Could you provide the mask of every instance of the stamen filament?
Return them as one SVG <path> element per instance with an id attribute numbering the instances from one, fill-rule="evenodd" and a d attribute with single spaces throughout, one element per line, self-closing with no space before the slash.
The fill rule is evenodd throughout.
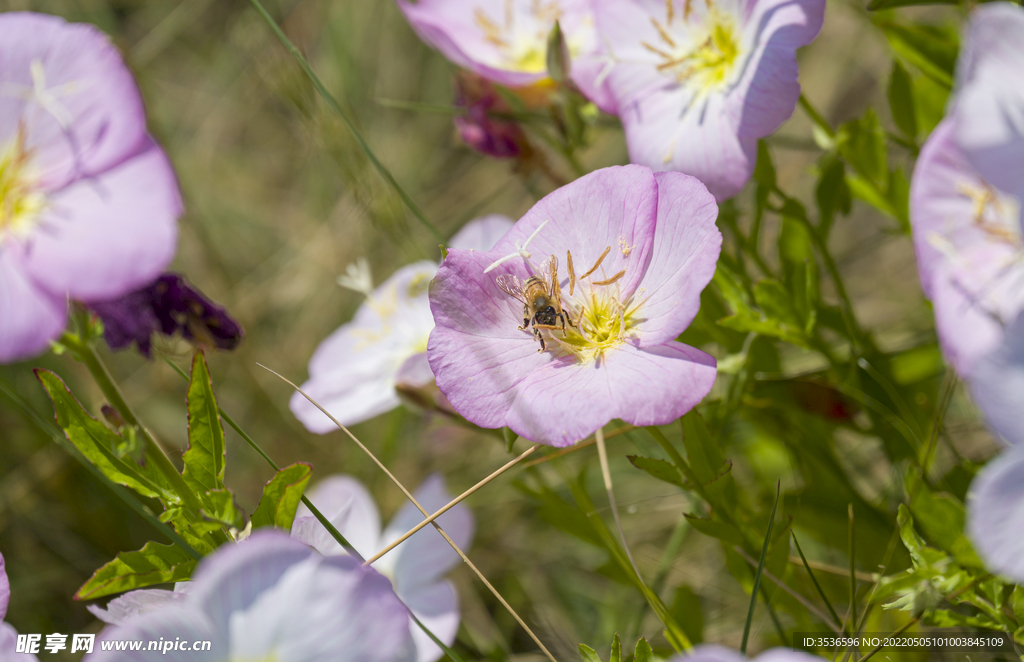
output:
<path id="1" fill-rule="evenodd" d="M 651 17 L 651 22 L 661 37 L 667 44 L 673 48 L 677 48 L 677 45 L 665 29 L 655 18 Z"/>

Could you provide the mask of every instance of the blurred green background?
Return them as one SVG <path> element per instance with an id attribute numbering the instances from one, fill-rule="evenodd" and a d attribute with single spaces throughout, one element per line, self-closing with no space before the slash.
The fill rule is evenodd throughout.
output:
<path id="1" fill-rule="evenodd" d="M 308 359 L 321 340 L 353 314 L 361 298 L 334 283 L 347 264 L 366 255 L 378 283 L 407 262 L 439 258 L 437 242 L 400 203 L 256 13 L 242 0 L 3 0 L 4 9 L 46 12 L 98 25 L 122 49 L 146 99 L 151 129 L 176 165 L 186 202 L 174 268 L 227 309 L 247 330 L 239 351 L 209 356 L 220 405 L 282 465 L 303 459 L 314 464 L 314 480 L 338 471 L 356 475 L 372 489 L 387 517 L 402 504 L 402 496 L 341 433 L 308 434 L 288 411 L 289 387 L 256 365 L 258 361 L 301 383 Z M 269 0 L 268 7 L 353 118 L 376 153 L 446 237 L 473 218 L 492 212 L 517 217 L 554 186 L 539 175 L 523 175 L 508 163 L 486 159 L 458 143 L 448 114 L 394 108 L 391 100 L 451 106 L 453 66 L 420 42 L 391 0 Z M 6 398 L 0 397 L 0 543 L 13 589 L 8 619 L 21 633 L 98 632 L 103 625 L 70 597 L 95 569 L 119 552 L 161 537 L 59 448 Z M 560 461 L 512 471 L 469 499 L 479 528 L 470 555 L 562 660 L 577 659 L 576 644 L 584 641 L 605 655 L 612 634 L 645 635 L 664 649 L 660 623 L 648 613 L 639 621 L 643 600 L 607 562 L 607 553 L 556 528 L 517 483 L 568 494 L 563 478 L 589 466 L 588 486 L 601 515 L 610 522 L 592 445 Z M 642 572 L 650 578 L 665 570 L 665 590 L 688 631 L 737 648 L 750 597 L 725 564 L 720 543 L 680 525 L 682 511 L 694 512 L 687 495 L 630 467 L 626 454 L 657 454 L 649 436 L 637 431 L 608 441 L 624 527 Z M 838 220 L 829 243 L 862 320 L 886 353 L 922 346 L 926 369 L 913 381 L 919 407 L 932 406 L 940 378 L 930 309 L 920 294 L 911 242 L 876 212 L 855 203 L 852 214 Z M 830 0 L 822 35 L 800 54 L 804 91 L 833 125 L 853 118 L 873 104 L 889 126 L 885 92 L 893 57 L 883 37 L 859 6 Z M 431 472 L 442 472 L 453 492 L 467 488 L 508 459 L 502 441 L 404 408 L 352 428 L 411 489 Z M 785 431 L 737 415 L 725 423 L 720 443 L 748 500 L 769 509 L 777 478 L 789 494 L 780 509 L 799 510 L 803 481 Z M 103 353 L 141 419 L 172 450 L 186 447 L 184 383 L 160 358 L 149 363 L 132 352 Z M 817 417 L 846 473 L 865 501 L 894 514 L 902 481 L 873 440 Z M 454 570 L 465 615 L 459 650 L 519 654 L 534 646 L 465 567 Z M 801 110 L 769 142 L 784 191 L 813 201 L 812 169 L 820 152 Z M 97 413 L 103 400 L 85 371 L 66 357 L 46 356 L 0 368 L 0 378 L 48 418 L 53 411 L 29 368 L 44 366 L 64 377 L 89 410 Z M 996 451 L 970 403 L 958 388 L 935 466 L 940 474 L 958 462 L 951 449 L 980 462 Z M 229 429 L 227 482 L 250 513 L 273 471 Z M 628 161 L 621 132 L 611 120 L 593 127 L 583 161 L 589 169 Z M 828 542 L 794 521 L 809 558 L 841 569 L 848 567 L 845 539 Z M 820 356 L 790 346 L 782 348 L 780 373 L 789 376 L 821 370 Z M 773 625 L 762 608 L 754 620 L 752 651 L 778 642 Z M 823 570 L 819 576 L 836 604 L 846 607 L 846 577 Z M 188 345 L 164 342 L 157 350 L 187 369 Z M 904 13 L 925 21 L 947 23 L 957 18 L 951 10 Z M 802 570 L 790 566 L 790 582 L 805 595 L 814 595 Z M 786 391 L 794 410 L 814 412 L 815 400 Z M 749 225 L 750 191 L 737 197 L 740 227 Z M 675 530 L 679 553 L 664 556 Z M 770 222 L 762 236 L 770 244 L 778 231 Z M 712 343 L 704 347 L 723 359 L 725 350 Z M 553 154 L 555 170 L 570 172 Z"/>

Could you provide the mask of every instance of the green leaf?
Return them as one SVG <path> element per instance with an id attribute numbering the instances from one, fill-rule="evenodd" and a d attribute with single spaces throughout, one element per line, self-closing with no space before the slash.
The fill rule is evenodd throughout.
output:
<path id="1" fill-rule="evenodd" d="M 312 468 L 310 464 L 300 462 L 283 468 L 276 472 L 273 478 L 265 484 L 260 502 L 251 517 L 253 528 L 272 526 L 286 531 L 290 531 L 298 505 L 311 476 Z"/>
<path id="2" fill-rule="evenodd" d="M 894 121 L 898 128 L 911 140 L 916 140 L 918 133 L 917 116 L 914 101 L 913 84 L 909 74 L 897 59 L 893 65 L 888 88 L 888 100 Z"/>
<path id="3" fill-rule="evenodd" d="M 178 498 L 155 469 L 148 465 L 140 467 L 131 460 L 119 457 L 116 450 L 124 445 L 124 440 L 87 412 L 57 375 L 47 370 L 38 369 L 34 372 L 53 403 L 57 423 L 72 444 L 112 482 L 131 488 L 145 497 L 161 498 L 168 502 L 177 502 Z"/>
<path id="4" fill-rule="evenodd" d="M 900 221 L 900 213 L 893 205 L 882 189 L 872 182 L 856 173 L 847 173 L 846 179 L 849 189 L 855 197 L 869 204 L 894 220 Z"/>
<path id="5" fill-rule="evenodd" d="M 776 172 L 769 153 L 767 143 L 763 140 L 759 140 L 757 147 L 757 157 L 753 177 L 758 183 L 770 190 L 776 188 Z"/>
<path id="6" fill-rule="evenodd" d="M 933 494 L 923 482 L 918 470 L 911 468 L 905 476 L 905 491 L 910 497 L 910 509 L 913 513 L 916 524 L 927 539 L 940 549 L 950 554 L 960 565 L 980 569 L 985 568 L 964 533 L 965 519 L 965 510 L 963 504 L 952 495 L 947 493 Z"/>
<path id="7" fill-rule="evenodd" d="M 552 81 L 561 84 L 568 80 L 570 72 L 570 64 L 569 51 L 559 22 L 557 19 L 547 37 L 546 54 L 546 63 L 548 74 Z"/>
<path id="8" fill-rule="evenodd" d="M 241 529 L 245 528 L 245 513 L 240 509 L 235 501 L 234 495 L 227 487 L 214 490 L 209 490 L 200 496 L 204 506 L 200 511 L 202 522 L 196 522 L 193 528 L 202 531 L 210 531 L 225 527 L 230 528 Z"/>
<path id="9" fill-rule="evenodd" d="M 197 562 L 177 545 L 164 545 L 149 541 L 141 550 L 121 553 L 112 561 L 99 568 L 74 596 L 76 600 L 89 600 L 120 592 L 162 583 L 189 580 Z"/>
<path id="10" fill-rule="evenodd" d="M 842 161 L 836 158 L 831 158 L 826 162 L 821 171 L 815 193 L 817 205 L 819 210 L 819 230 L 824 238 L 828 236 L 837 213 L 849 214 L 851 207 L 851 193 L 845 179 L 845 167 Z"/>
<path id="11" fill-rule="evenodd" d="M 949 87 L 941 84 L 926 76 L 915 77 L 913 89 L 919 130 L 926 135 L 931 133 L 938 124 L 945 116 L 945 112 L 951 91 Z"/>
<path id="12" fill-rule="evenodd" d="M 614 636 L 611 648 L 610 658 L 609 662 L 621 662 L 621 643 L 620 638 L 618 633 L 616 632 Z"/>
<path id="13" fill-rule="evenodd" d="M 636 467 L 644 471 L 650 475 L 658 479 L 681 488 L 688 489 L 688 488 L 679 471 L 672 463 L 661 459 L 631 455 L 626 458 Z"/>
<path id="14" fill-rule="evenodd" d="M 653 652 L 651 647 L 645 638 L 641 637 L 638 641 L 635 648 L 633 662 L 653 662 Z"/>
<path id="15" fill-rule="evenodd" d="M 715 520 L 698 517 L 693 515 L 685 514 L 687 521 L 694 529 L 703 534 L 717 539 L 729 545 L 736 545 L 745 546 L 746 542 L 743 535 L 736 528 L 729 524 Z"/>
<path id="16" fill-rule="evenodd" d="M 924 25 L 905 25 L 889 22 L 882 22 L 878 25 L 883 31 L 895 52 L 912 64 L 931 79 L 949 89 L 953 86 L 956 59 L 959 49 L 955 33 L 934 26 Z"/>
<path id="17" fill-rule="evenodd" d="M 995 630 L 1002 630 L 999 623 L 984 615 L 972 616 L 945 609 L 937 609 L 928 613 L 925 621 L 930 625 L 941 627 L 976 628 Z"/>
<path id="18" fill-rule="evenodd" d="M 794 301 L 784 286 L 776 280 L 766 279 L 757 283 L 754 288 L 755 300 L 769 320 L 776 322 L 783 330 L 789 330 L 795 335 L 803 339 L 803 332 L 804 324 L 794 305 Z"/>
<path id="19" fill-rule="evenodd" d="M 512 454 L 514 445 L 518 437 L 508 426 L 502 428 L 503 439 L 505 443 L 506 451 L 508 454 Z"/>
<path id="20" fill-rule="evenodd" d="M 1010 597 L 1010 605 L 1015 617 L 1019 623 L 1024 624 L 1024 587 L 1019 585 L 1014 587 Z"/>
<path id="21" fill-rule="evenodd" d="M 869 109 L 861 118 L 842 124 L 837 133 L 837 141 L 839 152 L 848 163 L 863 177 L 881 189 L 888 181 L 888 172 L 885 134 L 873 109 Z"/>
<path id="22" fill-rule="evenodd" d="M 954 5 L 958 4 L 958 0 L 872 0 L 867 9 L 871 11 L 911 6 L 949 4 Z"/>
<path id="23" fill-rule="evenodd" d="M 585 662 L 601 662 L 601 661 L 595 650 L 581 643 L 582 644 L 578 644 L 578 649 L 584 661 Z"/>
<path id="24" fill-rule="evenodd" d="M 225 451 L 224 436 L 208 370 L 203 351 L 198 351 L 195 356 L 192 365 L 192 374 L 187 393 L 188 427 L 189 448 L 183 453 L 184 469 L 182 475 L 186 482 L 199 493 L 222 488 L 225 468 Z"/>
<path id="25" fill-rule="evenodd" d="M 670 609 L 675 619 L 680 625 L 693 644 L 697 644 L 703 642 L 703 633 L 704 623 L 700 599 L 691 588 L 685 585 L 681 585 L 676 590 Z"/>
<path id="26" fill-rule="evenodd" d="M 707 485 L 715 481 L 727 471 L 730 466 L 715 442 L 702 416 L 695 410 L 691 410 L 681 419 L 683 443 L 686 450 L 690 466 L 697 478 L 703 485 Z"/>

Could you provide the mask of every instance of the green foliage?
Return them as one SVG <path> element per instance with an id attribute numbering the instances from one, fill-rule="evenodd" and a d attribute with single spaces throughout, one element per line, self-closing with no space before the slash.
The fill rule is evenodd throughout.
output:
<path id="1" fill-rule="evenodd" d="M 89 600 L 125 591 L 163 583 L 188 580 L 197 562 L 178 546 L 149 542 L 140 550 L 118 554 L 116 559 L 108 563 L 96 571 L 92 576 L 75 594 L 77 600 Z"/>
<path id="2" fill-rule="evenodd" d="M 272 526 L 286 531 L 290 531 L 302 495 L 311 477 L 312 467 L 307 463 L 299 462 L 277 471 L 272 479 L 265 484 L 260 501 L 251 518 L 253 528 Z"/>
<path id="3" fill-rule="evenodd" d="M 184 467 L 182 477 L 197 493 L 222 488 L 225 469 L 225 450 L 224 435 L 210 377 L 203 352 L 195 353 L 192 364 L 192 375 L 187 394 L 189 447 L 183 455 Z"/>
<path id="4" fill-rule="evenodd" d="M 823 239 L 828 237 L 837 214 L 849 214 L 852 202 L 852 194 L 846 180 L 845 166 L 841 160 L 829 155 L 823 162 L 815 190 L 815 198 L 819 212 L 819 220 L 818 229 Z"/>
<path id="5" fill-rule="evenodd" d="M 55 411 L 57 423 L 72 444 L 111 481 L 130 488 L 146 497 L 160 498 L 171 503 L 178 502 L 177 497 L 163 478 L 150 464 L 139 465 L 130 459 L 124 459 L 118 451 L 125 443 L 124 439 L 86 412 L 61 379 L 53 373 L 45 370 L 35 370 L 36 375 L 52 401 Z"/>
<path id="6" fill-rule="evenodd" d="M 687 489 L 686 484 L 677 468 L 669 462 L 662 459 L 631 455 L 627 457 L 631 463 L 639 469 L 658 479 L 681 488 Z"/>
<path id="7" fill-rule="evenodd" d="M 692 643 L 697 644 L 703 642 L 704 618 L 699 596 L 689 587 L 685 585 L 681 585 L 676 589 L 670 609 L 676 620 L 684 630 Z"/>
<path id="8" fill-rule="evenodd" d="M 898 60 L 893 62 L 893 67 L 887 92 L 890 108 L 894 122 L 904 135 L 912 141 L 916 140 L 918 133 L 917 113 L 914 99 L 913 84 L 909 74 Z"/>
<path id="9" fill-rule="evenodd" d="M 960 566 L 982 570 L 984 566 L 964 533 L 965 511 L 963 503 L 953 495 L 948 493 L 934 493 L 922 482 L 920 471 L 914 467 L 907 471 L 905 479 L 905 491 L 909 497 L 909 509 L 916 523 L 927 539 L 940 549 L 948 551 Z"/>
<path id="10" fill-rule="evenodd" d="M 920 24 L 903 24 L 881 20 L 878 24 L 895 52 L 934 81 L 947 88 L 952 88 L 957 55 L 959 47 L 955 32 L 935 26 Z"/>

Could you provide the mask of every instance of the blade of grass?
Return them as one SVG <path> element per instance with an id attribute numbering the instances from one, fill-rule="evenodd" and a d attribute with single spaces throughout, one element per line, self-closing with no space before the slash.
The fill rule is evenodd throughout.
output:
<path id="1" fill-rule="evenodd" d="M 335 114 L 339 116 L 351 133 L 363 152 L 377 171 L 413 214 L 430 232 L 440 243 L 445 240 L 391 173 L 377 157 L 354 124 L 314 71 L 307 60 L 291 41 L 259 0 L 248 0 L 271 29 L 288 52 L 294 58 L 320 95 Z"/>
<path id="2" fill-rule="evenodd" d="M 801 560 L 811 580 L 819 595 L 822 599 L 831 616 L 836 624 L 840 624 L 842 620 L 834 609 L 822 588 L 816 578 L 803 552 L 795 535 L 795 532 L 791 530 L 791 535 Z"/>
<path id="3" fill-rule="evenodd" d="M 764 571 L 764 566 L 771 537 L 772 530 L 779 500 L 781 493 L 781 480 L 777 485 L 777 495 L 771 513 L 766 535 L 764 541 L 754 580 L 753 588 L 748 612 L 745 623 L 740 650 L 741 653 L 745 655 L 747 647 L 749 635 L 757 600 L 762 575 Z"/>
<path id="4" fill-rule="evenodd" d="M 834 614 L 834 622 L 826 615 L 805 597 L 785 584 L 782 580 L 776 577 L 769 570 L 763 569 L 763 575 L 777 586 L 796 600 L 806 608 L 834 632 L 838 634 L 842 632 L 838 624 L 842 621 Z M 739 546 L 734 546 L 733 550 L 741 556 L 752 567 L 757 567 L 757 562 Z M 763 596 L 767 601 L 767 594 Z"/>
<path id="5" fill-rule="evenodd" d="M 848 506 L 848 513 L 849 561 L 850 611 L 850 622 L 853 627 L 857 622 L 857 609 L 856 604 L 857 582 L 855 566 L 855 525 L 853 505 L 851 502 Z"/>

